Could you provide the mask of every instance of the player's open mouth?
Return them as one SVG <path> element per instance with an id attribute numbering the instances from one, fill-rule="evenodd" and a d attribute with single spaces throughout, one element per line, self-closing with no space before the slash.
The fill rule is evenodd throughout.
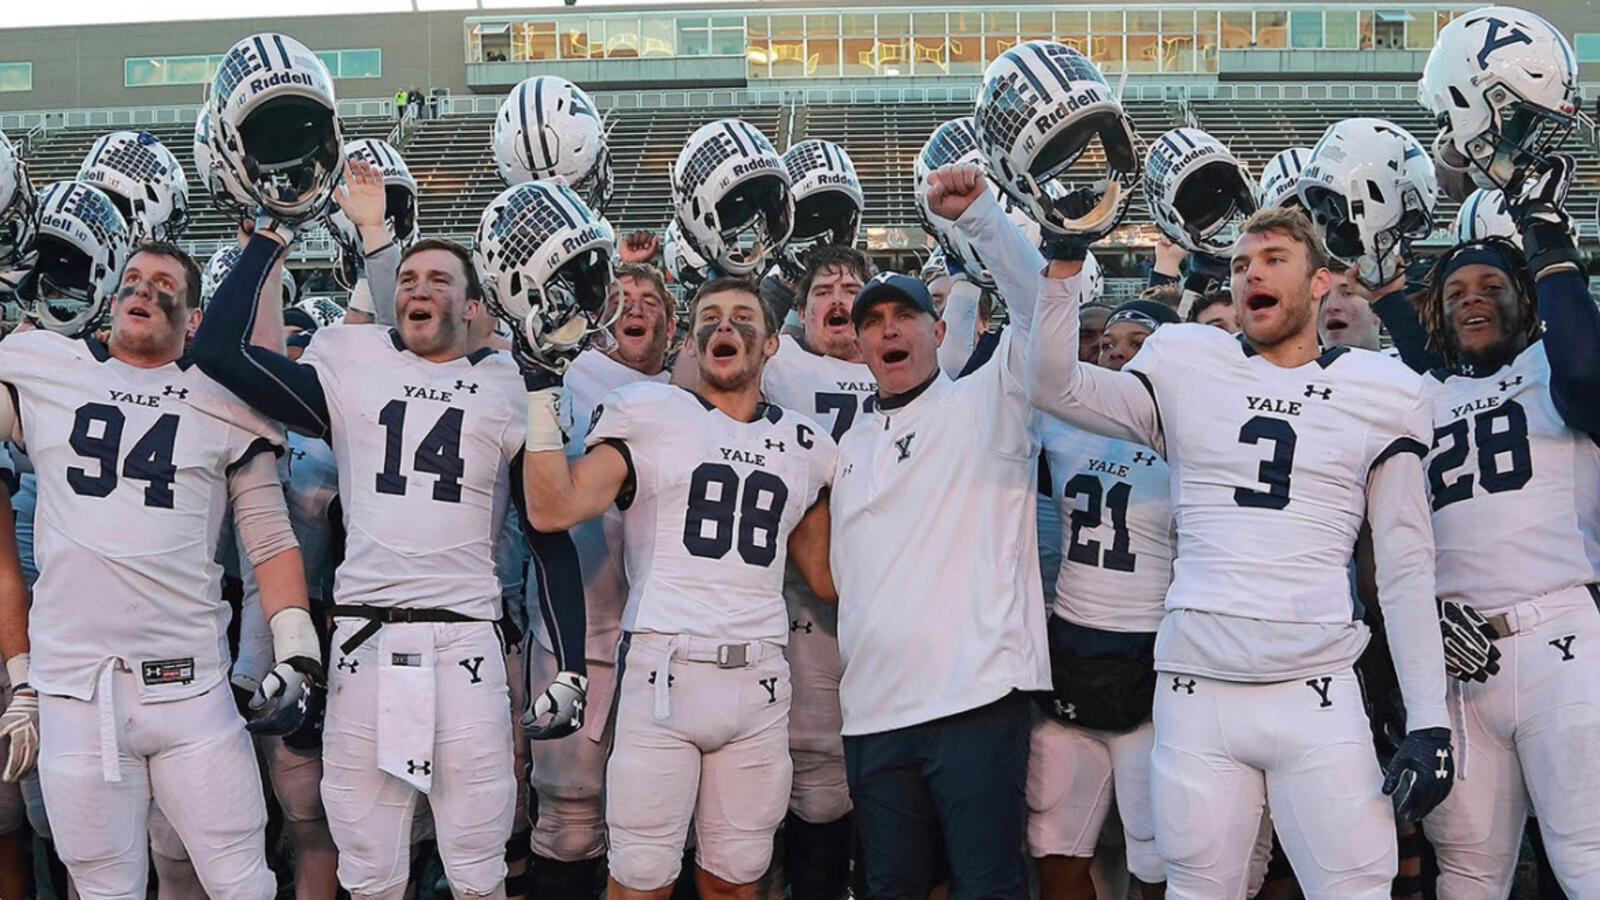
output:
<path id="1" fill-rule="evenodd" d="M 1465 328 L 1471 328 L 1485 326 L 1490 323 L 1489 317 L 1482 315 L 1474 315 L 1463 320 L 1462 325 Z"/>
<path id="2" fill-rule="evenodd" d="M 883 362 L 887 364 L 896 364 L 905 360 L 910 356 L 909 351 L 902 349 L 892 349 L 884 352 L 882 355 Z"/>
<path id="3" fill-rule="evenodd" d="M 149 319 L 154 318 L 149 311 L 141 307 L 130 307 L 127 311 L 128 316 Z"/>
<path id="4" fill-rule="evenodd" d="M 623 327 L 622 333 L 625 337 L 636 338 L 642 338 L 647 334 L 647 330 L 643 324 L 632 323 Z"/>
<path id="5" fill-rule="evenodd" d="M 430 310 L 422 309 L 414 309 L 407 312 L 407 320 L 414 322 L 422 322 L 430 320 L 434 316 Z"/>
<path id="6" fill-rule="evenodd" d="M 1245 306 L 1248 311 L 1253 312 L 1269 309 L 1278 305 L 1278 298 L 1268 293 L 1259 292 L 1250 294 L 1245 301 Z"/>
<path id="7" fill-rule="evenodd" d="M 827 327 L 834 328 L 844 327 L 850 325 L 850 319 L 847 311 L 842 307 L 835 307 L 828 312 L 824 319 L 824 323 Z"/>
<path id="8" fill-rule="evenodd" d="M 727 359 L 737 356 L 739 352 L 739 345 L 730 341 L 721 341 L 714 345 L 710 349 L 710 354 L 713 358 L 722 359 Z"/>
<path id="9" fill-rule="evenodd" d="M 1342 331 L 1350 324 L 1340 319 L 1330 318 L 1325 322 L 1325 329 L 1331 333 Z"/>

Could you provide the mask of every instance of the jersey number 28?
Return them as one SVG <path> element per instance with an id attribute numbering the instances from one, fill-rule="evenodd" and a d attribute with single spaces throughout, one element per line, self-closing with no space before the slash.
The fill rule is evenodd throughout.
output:
<path id="1" fill-rule="evenodd" d="M 788 488 L 780 477 L 763 470 L 755 470 L 742 480 L 733 468 L 725 464 L 708 462 L 700 464 L 692 473 L 682 543 L 692 556 L 721 560 L 737 543 L 738 554 L 746 564 L 763 567 L 770 565 L 777 556 L 779 530 L 788 495 Z"/>

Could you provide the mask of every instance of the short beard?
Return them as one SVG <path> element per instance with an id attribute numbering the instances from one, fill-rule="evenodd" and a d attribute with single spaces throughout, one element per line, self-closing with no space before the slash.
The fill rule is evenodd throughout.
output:
<path id="1" fill-rule="evenodd" d="M 1248 341 L 1258 349 L 1276 347 L 1298 336 L 1305 330 L 1308 323 L 1314 323 L 1315 317 L 1311 301 L 1299 303 L 1294 310 L 1290 311 L 1287 304 L 1280 300 L 1280 306 L 1284 307 L 1285 313 L 1281 327 L 1268 334 L 1252 333 L 1246 317 L 1243 321 L 1243 330 Z"/>
<path id="2" fill-rule="evenodd" d="M 642 350 L 634 353 L 626 349 L 621 338 L 615 334 L 611 335 L 612 340 L 611 355 L 618 361 L 629 367 L 642 371 L 647 364 L 658 367 L 665 357 L 667 338 L 664 327 L 656 327 L 651 330 L 648 341 Z"/>
<path id="3" fill-rule="evenodd" d="M 428 356 L 440 354 L 459 344 L 465 324 L 442 315 L 436 318 L 437 326 L 432 338 L 414 337 L 406 341 L 407 349 L 417 356 Z"/>

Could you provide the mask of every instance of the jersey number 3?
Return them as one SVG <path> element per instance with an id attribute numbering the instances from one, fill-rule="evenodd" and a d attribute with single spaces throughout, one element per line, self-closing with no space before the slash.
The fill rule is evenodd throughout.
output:
<path id="1" fill-rule="evenodd" d="M 693 472 L 689 489 L 687 514 L 683 534 L 683 544 L 692 556 L 721 560 L 737 542 L 738 555 L 746 564 L 767 567 L 776 559 L 779 528 L 788 496 L 787 487 L 781 478 L 764 470 L 753 470 L 742 482 L 735 470 L 726 464 L 709 462 L 700 464 Z"/>
<path id="2" fill-rule="evenodd" d="M 1242 443 L 1254 445 L 1269 441 L 1272 445 L 1272 456 L 1259 464 L 1258 480 L 1268 488 L 1264 491 L 1251 488 L 1235 487 L 1234 498 L 1237 506 L 1281 510 L 1290 503 L 1289 493 L 1297 436 L 1291 424 L 1286 420 L 1256 415 L 1241 426 L 1238 440 Z"/>
<path id="3" fill-rule="evenodd" d="M 72 466 L 67 469 L 68 483 L 77 495 L 93 497 L 108 497 L 117 486 L 125 417 L 120 408 L 102 403 L 88 403 L 76 410 L 69 443 L 77 455 L 98 462 L 97 471 L 91 474 L 87 468 Z M 143 501 L 146 507 L 173 509 L 176 467 L 173 461 L 179 418 L 177 414 L 167 413 L 160 416 L 147 432 L 133 445 L 120 467 L 121 477 L 146 482 Z"/>

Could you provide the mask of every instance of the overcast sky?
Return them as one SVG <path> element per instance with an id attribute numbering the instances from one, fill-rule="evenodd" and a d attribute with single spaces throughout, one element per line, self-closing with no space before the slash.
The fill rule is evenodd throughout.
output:
<path id="1" fill-rule="evenodd" d="M 4 13 L 0 18 L 0 28 L 17 28 L 61 25 L 236 18 L 245 10 L 236 4 L 211 0 L 144 0 L 135 4 L 122 0 L 49 0 L 45 2 L 28 2 L 24 0 L 0 0 Z M 484 9 L 491 10 L 514 8 L 530 10 L 563 8 L 560 0 L 533 2 L 526 0 L 271 0 L 272 17 L 284 17 L 338 13 Z M 639 0 L 580 0 L 582 7 L 610 6 Z M 653 5 L 681 5 L 688 0 L 654 0 Z"/>

